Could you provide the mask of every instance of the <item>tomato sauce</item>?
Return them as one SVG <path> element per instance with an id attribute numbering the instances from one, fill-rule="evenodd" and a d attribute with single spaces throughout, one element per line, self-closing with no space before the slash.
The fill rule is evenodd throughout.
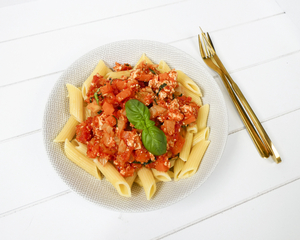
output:
<path id="1" fill-rule="evenodd" d="M 147 64 L 142 62 L 133 70 L 130 64 L 122 64 L 116 63 L 114 70 L 119 71 L 132 70 L 129 77 L 124 76 L 120 79 L 105 79 L 103 76 L 95 75 L 88 91 L 86 100 L 87 108 L 91 110 L 92 114 L 87 120 L 76 126 L 76 140 L 87 145 L 87 156 L 91 158 L 98 158 L 102 164 L 111 161 L 123 177 L 132 176 L 134 172 L 143 166 L 165 172 L 169 170 L 170 166 L 169 159 L 175 157 L 181 150 L 185 142 L 184 133 L 184 129 L 187 125 L 196 121 L 198 114 L 199 107 L 187 97 L 176 91 L 177 83 L 176 79 L 177 75 L 176 71 L 172 70 L 167 73 L 161 73 L 156 69 L 158 65 Z M 135 129 L 133 125 L 129 122 L 126 116 L 125 103 L 131 99 L 137 99 L 148 107 L 150 111 L 150 117 L 155 123 L 165 134 L 167 138 L 167 152 L 159 156 L 155 156 L 148 151 L 143 145 L 141 137 L 142 130 Z"/>

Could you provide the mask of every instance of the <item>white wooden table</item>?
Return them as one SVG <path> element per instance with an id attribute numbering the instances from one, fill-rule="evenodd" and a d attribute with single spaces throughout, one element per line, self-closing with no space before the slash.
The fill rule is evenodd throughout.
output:
<path id="1" fill-rule="evenodd" d="M 300 239 L 300 78 L 300 2 L 296 0 L 212 0 L 163 0 L 141 1 L 58 0 L 46 1 L 14 0 L 0 0 L 0 7 L 0 182 L 0 239 L 172 239 Z M 270 159 L 261 159 L 239 117 L 219 77 L 208 68 L 223 92 L 228 109 L 229 129 L 227 145 L 219 164 L 208 180 L 190 196 L 174 205 L 157 211 L 132 214 L 113 212 L 92 204 L 70 190 L 56 174 L 47 157 L 42 142 L 41 130 L 44 107 L 51 89 L 64 70 L 75 60 L 85 53 L 97 47 L 110 42 L 127 39 L 145 39 L 164 42 L 183 50 L 205 65 L 199 55 L 197 39 L 199 25 L 210 34 L 220 57 L 252 106 L 282 157 L 282 163 L 278 165 Z"/>

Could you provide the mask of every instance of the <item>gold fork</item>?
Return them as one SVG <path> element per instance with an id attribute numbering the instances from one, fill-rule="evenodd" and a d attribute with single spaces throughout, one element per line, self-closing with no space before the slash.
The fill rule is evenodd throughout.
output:
<path id="1" fill-rule="evenodd" d="M 200 27 L 202 34 L 203 39 L 201 43 L 200 35 L 198 35 L 199 46 L 201 55 L 205 63 L 211 68 L 219 74 L 234 104 L 237 109 L 240 116 L 248 132 L 260 154 L 263 158 L 267 158 L 271 155 L 273 159 L 276 163 L 280 163 L 281 159 L 275 147 L 268 136 L 252 109 L 239 88 L 233 80 L 220 60 L 215 52 L 212 42 L 208 33 L 205 35 Z"/>

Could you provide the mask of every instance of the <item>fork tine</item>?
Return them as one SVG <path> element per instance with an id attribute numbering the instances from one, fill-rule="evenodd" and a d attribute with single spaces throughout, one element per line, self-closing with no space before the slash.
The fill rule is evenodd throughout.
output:
<path id="1" fill-rule="evenodd" d="M 210 45 L 212 46 L 213 50 L 215 50 L 214 46 L 210 37 L 209 33 L 207 31 L 207 35 Z"/>
<path id="2" fill-rule="evenodd" d="M 206 58 L 206 57 L 203 50 L 202 44 L 199 33 L 198 35 L 198 39 L 199 47 L 201 55 L 202 58 Z"/>
<path id="3" fill-rule="evenodd" d="M 207 43 L 205 39 L 204 40 L 203 36 L 202 34 L 203 46 L 204 50 L 206 54 L 206 56 L 210 58 L 211 56 L 211 50 L 210 52 L 208 46 L 207 48 Z"/>

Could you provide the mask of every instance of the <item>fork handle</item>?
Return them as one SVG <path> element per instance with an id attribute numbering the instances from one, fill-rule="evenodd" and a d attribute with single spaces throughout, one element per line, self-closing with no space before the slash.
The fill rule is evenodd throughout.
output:
<path id="1" fill-rule="evenodd" d="M 227 79 L 223 73 L 219 73 L 220 76 L 232 100 L 244 124 L 248 132 L 258 151 L 263 158 L 268 158 L 269 156 L 269 152 L 265 145 L 261 140 L 259 136 L 253 126 L 246 113 L 243 108 L 238 99 L 231 88 Z"/>
<path id="2" fill-rule="evenodd" d="M 266 147 L 268 152 L 270 152 L 273 159 L 276 163 L 280 163 L 281 159 L 276 149 L 257 117 L 249 104 L 241 91 L 238 86 L 231 77 L 226 69 L 218 57 L 215 53 L 214 58 L 215 60 L 221 69 L 223 71 L 236 95 L 240 101 L 243 106 L 245 110 L 249 116 Z"/>

